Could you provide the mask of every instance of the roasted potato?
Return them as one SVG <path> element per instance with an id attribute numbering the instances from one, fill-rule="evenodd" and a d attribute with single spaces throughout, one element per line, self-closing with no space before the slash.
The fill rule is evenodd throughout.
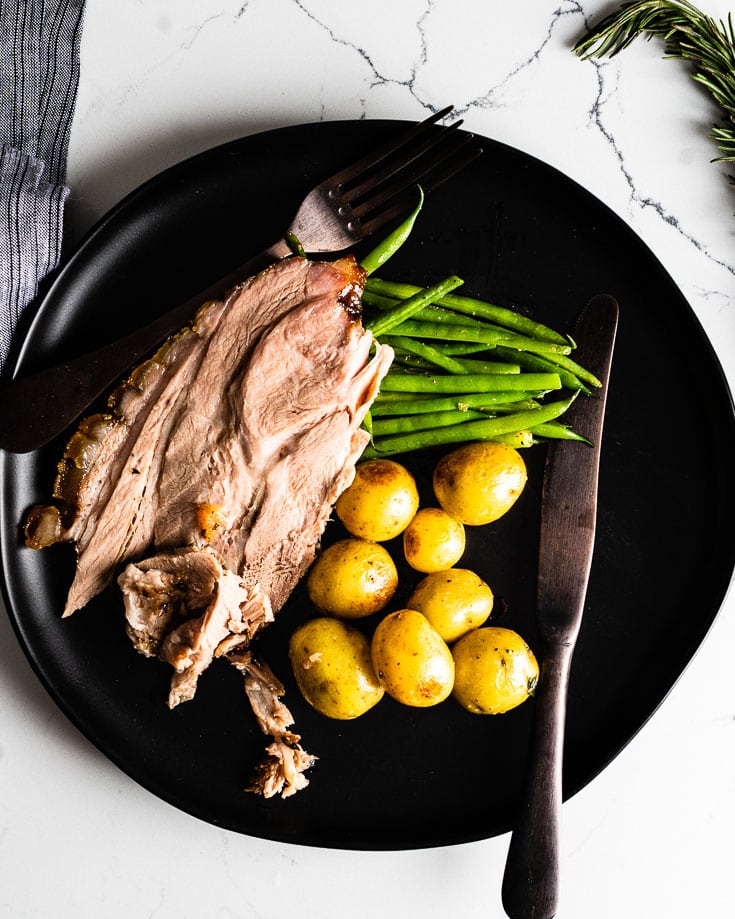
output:
<path id="1" fill-rule="evenodd" d="M 460 567 L 429 574 L 416 586 L 406 605 L 422 613 L 446 643 L 452 643 L 468 632 L 484 624 L 491 615 L 494 601 L 493 593 L 488 584 L 472 571 Z"/>
<path id="2" fill-rule="evenodd" d="M 461 638 L 453 645 L 452 652 L 456 669 L 453 696 L 468 711 L 478 714 L 495 714 L 504 713 L 518 706 L 534 693 L 539 677 L 538 663 L 530 647 L 518 633 L 510 629 L 497 627 L 483 627 L 470 632 Z"/>
<path id="3" fill-rule="evenodd" d="M 418 507 L 419 498 L 415 480 L 408 470 L 398 463 L 387 459 L 374 459 L 357 464 L 354 481 L 340 496 L 335 507 L 337 515 L 350 534 L 361 538 L 378 542 L 387 541 L 399 535 L 411 521 Z"/>
<path id="4" fill-rule="evenodd" d="M 321 553 L 311 567 L 306 582 L 307 592 L 313 604 L 320 613 L 351 619 L 370 615 L 382 609 L 390 601 L 398 585 L 398 576 L 395 564 L 391 556 L 385 548 L 377 543 L 355 538 L 347 538 L 334 543 Z"/>
<path id="5" fill-rule="evenodd" d="M 403 545 L 405 558 L 409 565 L 416 570 L 426 573 L 446 570 L 454 565 L 463 555 L 465 548 L 465 532 L 463 524 L 438 507 L 427 507 L 419 510 L 403 533 Z"/>
<path id="6" fill-rule="evenodd" d="M 475 442 L 460 447 L 443 457 L 436 465 L 433 475 L 434 492 L 441 507 L 448 513 L 466 525 L 483 525 L 497 520 L 511 508 L 524 489 L 527 479 L 525 463 L 517 450 L 504 444 L 489 442 Z"/>
<path id="7" fill-rule="evenodd" d="M 336 619 L 321 617 L 306 622 L 292 634 L 289 645 L 289 658 L 298 687 L 308 703 L 325 716 L 340 720 L 350 720 L 360 716 L 377 704 L 385 693 L 373 670 L 369 640 L 354 627 Z"/>
<path id="8" fill-rule="evenodd" d="M 419 707 L 433 706 L 446 699 L 451 693 L 454 680 L 454 664 L 449 648 L 425 617 L 416 610 L 402 609 L 387 615 L 379 624 L 373 636 L 371 647 L 373 666 L 378 679 L 387 692 L 397 701 L 410 706 Z"/>

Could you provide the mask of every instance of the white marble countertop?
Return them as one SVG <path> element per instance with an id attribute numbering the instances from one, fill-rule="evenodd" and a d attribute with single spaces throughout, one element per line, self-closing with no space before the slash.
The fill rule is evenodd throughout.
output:
<path id="1" fill-rule="evenodd" d="M 83 41 L 81 79 L 69 161 L 68 239 L 77 238 L 130 189 L 180 159 L 238 136 L 293 123 L 349 118 L 421 118 L 430 110 L 453 102 L 469 128 L 520 148 L 565 172 L 616 211 L 654 251 L 684 293 L 714 343 L 732 386 L 735 375 L 735 195 L 706 132 L 719 115 L 679 62 L 663 62 L 660 42 L 638 42 L 611 63 L 581 63 L 569 50 L 585 26 L 615 5 L 595 0 L 528 0 L 516 4 L 494 0 L 380 0 L 357 4 L 342 0 L 88 1 Z M 500 888 L 508 837 L 449 848 L 396 853 L 359 853 L 302 848 L 243 837 L 200 822 L 163 803 L 122 774 L 73 728 L 38 684 L 3 614 L 0 625 L 0 919 L 245 917 L 323 919 L 413 916 L 501 917 Z M 732 679 L 732 650 L 735 646 L 735 597 L 732 593 L 703 646 L 662 707 L 615 761 L 564 807 L 563 882 L 560 916 L 564 919 L 683 919 L 732 916 L 732 867 L 735 862 L 735 696 Z M 702 0 L 701 6 L 719 19 L 729 13 L 725 0 Z"/>

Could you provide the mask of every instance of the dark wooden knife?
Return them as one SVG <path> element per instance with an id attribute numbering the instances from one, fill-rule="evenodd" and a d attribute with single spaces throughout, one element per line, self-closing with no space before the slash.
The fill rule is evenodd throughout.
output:
<path id="1" fill-rule="evenodd" d="M 549 447 L 543 482 L 536 617 L 542 642 L 540 676 L 535 699 L 534 725 L 529 748 L 520 812 L 510 842 L 502 888 L 503 906 L 510 919 L 549 919 L 556 915 L 559 893 L 559 858 L 561 833 L 562 769 L 567 691 L 571 661 L 582 618 L 592 560 L 595 536 L 599 459 L 608 384 L 618 320 L 618 304 L 614 298 L 601 294 L 588 303 L 575 329 L 579 362 L 596 374 L 603 385 L 593 397 L 579 397 L 567 413 L 564 421 L 590 440 L 593 446 L 571 441 L 558 441 Z"/>

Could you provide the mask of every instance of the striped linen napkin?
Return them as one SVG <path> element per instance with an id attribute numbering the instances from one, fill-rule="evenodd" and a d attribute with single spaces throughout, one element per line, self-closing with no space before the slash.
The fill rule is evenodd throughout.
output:
<path id="1" fill-rule="evenodd" d="M 65 186 L 67 150 L 79 76 L 79 50 L 84 0 L 0 0 L 0 373 L 8 370 L 15 332 L 25 310 L 37 295 L 39 283 L 57 266 L 60 256 L 64 203 L 70 190 Z"/>

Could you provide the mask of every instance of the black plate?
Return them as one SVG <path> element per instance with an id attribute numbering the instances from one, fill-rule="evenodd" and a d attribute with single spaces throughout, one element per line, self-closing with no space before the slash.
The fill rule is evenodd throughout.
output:
<path id="1" fill-rule="evenodd" d="M 570 688 L 564 784 L 567 797 L 586 784 L 620 751 L 662 701 L 700 644 L 721 605 L 735 561 L 735 543 L 728 516 L 734 504 L 735 426 L 732 401 L 718 361 L 690 307 L 650 251 L 615 215 L 571 180 L 527 156 L 488 139 L 484 155 L 460 176 L 430 196 L 412 240 L 382 274 L 423 283 L 454 272 L 465 278 L 467 291 L 520 308 L 562 330 L 569 329 L 586 301 L 597 292 L 612 293 L 622 306 L 603 448 L 597 548 Z M 19 523 L 28 504 L 48 498 L 61 441 L 31 455 L 2 457 L 2 557 L 7 605 L 22 645 L 51 695 L 86 736 L 136 781 L 175 806 L 219 826 L 266 838 L 331 847 L 391 849 L 449 844 L 491 836 L 511 827 L 534 703 L 497 717 L 470 716 L 451 701 L 430 710 L 411 710 L 388 700 L 354 723 L 330 722 L 308 708 L 293 686 L 285 654 L 287 635 L 308 612 L 299 593 L 260 641 L 261 650 L 284 681 L 306 748 L 320 756 L 307 790 L 286 801 L 266 801 L 241 791 L 265 744 L 248 710 L 238 674 L 223 664 L 210 667 L 194 700 L 171 713 L 165 706 L 168 668 L 136 654 L 125 637 L 121 601 L 111 589 L 67 622 L 58 618 L 74 564 L 69 546 L 34 552 L 22 546 Z M 305 189 L 401 127 L 396 121 L 320 123 L 270 132 L 224 145 L 176 166 L 137 190 L 102 221 L 67 265 L 46 299 L 21 354 L 22 372 L 71 356 L 129 329 L 196 290 L 278 238 Z M 518 506 L 498 524 L 471 531 L 465 564 L 482 572 L 501 599 L 498 622 L 517 629 L 538 648 L 533 609 L 542 447 L 527 453 L 530 483 Z M 411 461 L 428 502 L 430 458 Z"/>

